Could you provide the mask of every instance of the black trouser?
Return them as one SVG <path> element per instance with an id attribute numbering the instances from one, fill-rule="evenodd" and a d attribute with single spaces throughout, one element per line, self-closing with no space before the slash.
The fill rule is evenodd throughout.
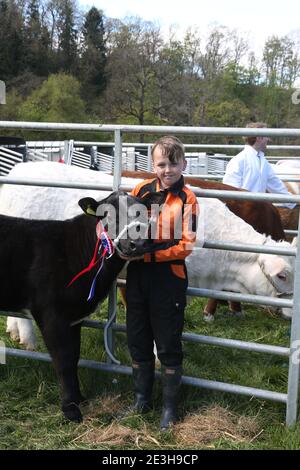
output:
<path id="1" fill-rule="evenodd" d="M 127 268 L 126 299 L 127 303 L 127 334 L 129 350 L 133 361 L 138 362 L 152 361 L 153 357 L 153 340 L 156 344 L 158 357 L 162 364 L 169 367 L 181 365 L 183 356 L 181 338 L 184 320 L 184 311 L 186 303 L 187 275 L 185 265 L 180 266 L 185 276 L 185 280 L 172 272 L 172 262 L 148 263 L 141 261 L 132 261 Z"/>

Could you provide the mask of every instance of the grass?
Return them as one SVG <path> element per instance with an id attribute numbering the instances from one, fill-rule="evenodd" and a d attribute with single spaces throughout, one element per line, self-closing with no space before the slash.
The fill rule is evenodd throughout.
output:
<path id="1" fill-rule="evenodd" d="M 0 397 L 0 449 L 171 449 L 300 449 L 300 423 L 292 430 L 285 428 L 285 405 L 278 403 L 260 400 L 256 398 L 205 390 L 187 386 L 181 387 L 180 412 L 183 419 L 172 431 L 162 434 L 158 432 L 161 404 L 160 383 L 155 384 L 154 397 L 155 410 L 144 416 L 124 414 L 132 399 L 130 377 L 85 369 L 80 369 L 79 374 L 83 394 L 89 398 L 89 402 L 83 409 L 84 420 L 82 424 L 66 423 L 61 415 L 59 390 L 52 367 L 46 363 L 9 357 L 6 365 L 0 365 Z M 282 392 L 286 392 L 288 369 L 287 359 L 270 355 L 184 342 L 184 374 L 207 379 L 221 381 Z M 242 319 L 229 316 L 226 312 L 226 307 L 222 306 L 213 324 L 205 324 L 202 319 L 203 300 L 193 299 L 186 308 L 185 331 L 207 335 L 285 346 L 289 345 L 290 323 L 276 316 L 271 316 L 262 309 L 246 305 L 246 316 Z M 101 331 L 83 328 L 81 357 L 104 361 L 103 335 Z M 117 332 L 115 354 L 123 364 L 130 364 L 125 335 Z M 5 317 L 0 317 L 0 337 L 8 347 L 16 347 L 5 333 Z M 118 322 L 124 322 L 124 309 L 119 305 Z M 105 304 L 96 317 L 106 319 Z M 39 350 L 46 351 L 43 342 L 39 337 Z"/>

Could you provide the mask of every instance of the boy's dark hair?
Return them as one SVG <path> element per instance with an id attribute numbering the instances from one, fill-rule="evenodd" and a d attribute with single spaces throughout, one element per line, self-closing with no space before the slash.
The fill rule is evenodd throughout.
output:
<path id="1" fill-rule="evenodd" d="M 151 150 L 152 160 L 153 158 L 153 154 L 156 148 L 160 147 L 163 155 L 169 159 L 171 163 L 177 163 L 180 159 L 185 160 L 185 150 L 183 145 L 181 141 L 177 137 L 173 136 L 163 136 L 154 143 Z"/>
<path id="2" fill-rule="evenodd" d="M 246 125 L 247 128 L 266 128 L 268 127 L 266 123 L 262 122 L 251 122 Z M 255 136 L 248 136 L 243 138 L 247 145 L 253 146 L 255 144 L 257 137 Z"/>

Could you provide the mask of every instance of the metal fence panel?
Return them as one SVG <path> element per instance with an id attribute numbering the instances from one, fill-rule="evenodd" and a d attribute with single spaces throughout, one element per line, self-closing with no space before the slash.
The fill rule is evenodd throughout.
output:
<path id="1" fill-rule="evenodd" d="M 19 123 L 7 121 L 0 123 L 0 127 L 11 128 L 55 130 L 64 129 L 83 131 L 92 130 L 115 132 L 115 157 L 113 190 L 117 188 L 120 183 L 122 160 L 122 132 L 140 133 L 206 135 L 252 135 L 300 137 L 300 129 L 274 129 L 202 128 L 159 126 L 128 126 L 69 124 L 45 123 Z M 300 346 L 300 292 L 298 288 L 300 284 L 300 250 L 299 245 L 296 251 L 296 265 L 294 287 L 294 298 L 293 302 L 286 300 L 277 300 L 289 306 L 293 305 L 293 315 L 291 329 L 291 340 L 289 350 L 284 352 L 289 354 L 290 361 L 287 394 L 280 393 L 213 381 L 209 381 L 198 378 L 184 377 L 183 383 L 234 393 L 256 396 L 265 399 L 271 399 L 285 403 L 287 407 L 287 413 L 286 422 L 289 427 L 295 423 L 297 416 L 298 385 L 299 379 L 299 362 Z M 207 197 L 218 197 L 234 199 L 240 199 L 263 200 L 281 202 L 300 202 L 300 196 L 296 197 L 252 194 L 216 191 L 201 191 L 197 194 Z M 103 370 L 112 370 L 122 373 L 131 374 L 131 368 L 109 364 L 101 364 L 94 361 L 81 360 L 80 365 L 86 366 Z M 40 353 L 33 353 L 17 350 L 7 350 L 8 354 L 26 357 L 37 358 L 41 360 L 49 360 L 47 356 Z M 218 295 L 222 298 L 240 299 L 241 294 L 232 294 L 224 292 L 218 293 L 203 289 L 197 289 L 196 295 L 200 293 L 211 296 Z M 110 318 L 110 327 L 114 330 L 115 304 L 115 297 L 113 297 Z M 56 184 L 47 182 L 47 186 L 81 187 L 86 185 L 68 185 Z M 109 347 L 113 353 L 113 337 L 111 331 Z M 0 178 L 0 183 L 4 182 L 4 178 Z M 21 184 L 20 180 L 13 183 Z M 192 288 L 189 293 L 194 293 Z M 253 350 L 257 349 L 253 345 Z"/>

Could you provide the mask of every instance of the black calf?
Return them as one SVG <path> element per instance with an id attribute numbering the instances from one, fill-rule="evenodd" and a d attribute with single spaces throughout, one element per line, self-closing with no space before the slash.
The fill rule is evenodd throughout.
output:
<path id="1" fill-rule="evenodd" d="M 96 234 L 97 218 L 82 215 L 66 221 L 51 221 L 29 220 L 0 215 L 0 308 L 7 311 L 29 309 L 40 329 L 46 345 L 52 358 L 54 367 L 62 389 L 62 407 L 65 417 L 73 421 L 81 421 L 82 416 L 78 405 L 82 400 L 77 373 L 77 366 L 80 353 L 80 324 L 75 323 L 94 311 L 98 303 L 106 297 L 113 281 L 125 263 L 116 253 L 105 261 L 97 281 L 93 299 L 86 301 L 97 267 L 81 276 L 72 285 L 66 287 L 74 276 L 88 265 L 92 257 L 97 239 Z M 149 248 L 148 240 L 119 240 L 119 251 L 125 250 L 127 255 L 139 255 Z M 118 201 L 119 196 L 126 197 L 129 206 L 137 202 L 136 198 L 119 193 L 114 193 L 99 203 L 94 203 L 94 208 L 99 209 L 102 203 L 113 204 L 118 213 L 119 207 Z M 82 200 L 81 206 L 91 208 Z M 149 204 L 150 196 L 144 204 Z"/>

